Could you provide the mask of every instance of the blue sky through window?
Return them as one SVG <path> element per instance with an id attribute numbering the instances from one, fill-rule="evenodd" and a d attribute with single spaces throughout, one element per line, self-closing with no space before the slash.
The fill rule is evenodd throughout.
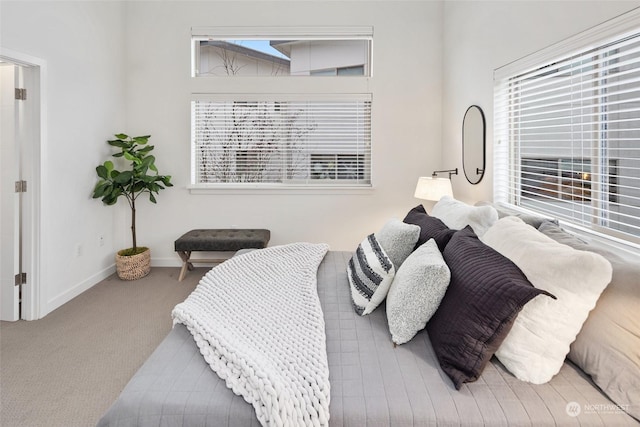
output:
<path id="1" fill-rule="evenodd" d="M 270 40 L 228 40 L 228 42 L 240 45 L 244 47 L 248 48 L 281 58 L 290 59 L 277 50 L 270 46 Z"/>

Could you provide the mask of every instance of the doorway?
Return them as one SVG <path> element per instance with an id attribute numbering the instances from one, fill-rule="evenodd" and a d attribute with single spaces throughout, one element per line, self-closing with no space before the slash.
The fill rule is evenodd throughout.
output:
<path id="1" fill-rule="evenodd" d="M 40 174 L 41 122 L 41 68 L 36 59 L 17 54 L 8 54 L 4 48 L 0 53 L 0 191 L 1 195 L 0 218 L 0 320 L 13 321 L 21 319 L 32 320 L 39 318 L 38 288 L 39 284 Z"/>

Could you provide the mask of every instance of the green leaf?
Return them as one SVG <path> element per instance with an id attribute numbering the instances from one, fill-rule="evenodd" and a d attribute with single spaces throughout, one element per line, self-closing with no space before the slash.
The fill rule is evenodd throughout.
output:
<path id="1" fill-rule="evenodd" d="M 134 137 L 133 140 L 137 143 L 141 145 L 143 145 L 147 143 L 149 138 L 150 138 L 150 135 L 145 135 L 147 136 L 142 136 Z"/>
<path id="2" fill-rule="evenodd" d="M 147 156 L 142 158 L 142 163 L 146 166 L 148 167 L 154 163 L 155 159 L 155 157 L 151 155 Z"/>
<path id="3" fill-rule="evenodd" d="M 131 144 L 125 141 L 121 140 L 110 140 L 108 141 L 107 141 L 110 145 L 121 148 L 130 148 L 131 146 Z"/>
<path id="4" fill-rule="evenodd" d="M 124 171 L 118 175 L 114 178 L 114 181 L 119 184 L 126 184 L 130 182 L 134 174 L 130 171 Z"/>
<path id="5" fill-rule="evenodd" d="M 103 203 L 107 204 L 108 205 L 112 205 L 116 203 L 118 198 L 119 197 L 115 195 L 112 193 L 108 193 L 110 194 L 105 194 L 105 195 L 102 199 Z"/>
<path id="6" fill-rule="evenodd" d="M 104 162 L 104 167 L 108 170 L 106 171 L 110 171 L 114 169 L 114 165 L 112 161 L 107 160 L 107 161 Z"/>
<path id="7" fill-rule="evenodd" d="M 129 136 L 125 134 L 121 133 L 119 134 L 115 134 L 116 138 L 121 139 L 125 139 L 129 138 Z"/>
<path id="8" fill-rule="evenodd" d="M 108 181 L 99 181 L 96 185 L 94 189 L 92 197 L 95 198 L 99 198 L 104 196 L 106 188 L 110 185 Z"/>
<path id="9" fill-rule="evenodd" d="M 126 159 L 130 161 L 134 161 L 138 160 L 137 157 L 133 156 L 130 152 L 126 151 L 123 153 L 125 158 Z"/>
<path id="10" fill-rule="evenodd" d="M 123 154 L 121 151 L 120 153 L 116 153 L 111 156 L 115 157 L 122 157 L 123 155 Z"/>
<path id="11" fill-rule="evenodd" d="M 152 193 L 149 193 L 149 199 L 153 204 L 157 203 L 156 199 Z"/>
<path id="12" fill-rule="evenodd" d="M 143 190 L 146 186 L 144 182 L 140 181 L 138 182 L 136 182 L 133 186 L 133 190 L 136 194 L 137 193 Z"/>
<path id="13" fill-rule="evenodd" d="M 108 179 L 108 170 L 104 165 L 100 165 L 96 167 L 96 171 L 98 176 L 103 179 Z"/>

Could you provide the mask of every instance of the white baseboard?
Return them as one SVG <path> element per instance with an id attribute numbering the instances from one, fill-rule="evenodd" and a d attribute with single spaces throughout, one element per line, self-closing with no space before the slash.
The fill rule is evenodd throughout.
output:
<path id="1" fill-rule="evenodd" d="M 91 276 L 70 289 L 58 295 L 47 302 L 45 307 L 41 307 L 40 314 L 40 318 L 41 318 L 92 287 L 101 281 L 112 275 L 116 271 L 115 264 L 110 265 L 110 266 Z"/>

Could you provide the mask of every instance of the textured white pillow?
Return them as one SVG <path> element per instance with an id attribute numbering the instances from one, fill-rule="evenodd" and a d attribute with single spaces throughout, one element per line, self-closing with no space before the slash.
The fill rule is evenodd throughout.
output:
<path id="1" fill-rule="evenodd" d="M 434 239 L 430 239 L 411 254 L 397 271 L 387 297 L 386 308 L 389 328 L 394 344 L 402 344 L 411 340 L 426 324 L 436 311 L 442 300 L 450 281 L 450 271 L 441 254 Z"/>
<path id="2" fill-rule="evenodd" d="M 543 289 L 554 295 L 557 299 L 538 296 L 526 304 L 516 319 L 511 330 L 495 354 L 508 370 L 521 380 L 537 384 L 547 383 L 560 370 L 574 340 L 602 292 L 612 279 L 612 266 L 604 257 L 592 252 L 580 251 L 556 242 L 515 217 L 505 217 L 496 222 L 484 235 L 481 240 L 516 264 L 536 288 Z"/>
<path id="3" fill-rule="evenodd" d="M 385 223 L 381 230 L 375 233 L 376 238 L 389 257 L 392 261 L 397 272 L 400 266 L 412 252 L 418 240 L 421 230 L 418 225 L 404 223 L 398 219 L 391 219 Z"/>
<path id="4" fill-rule="evenodd" d="M 395 274 L 395 269 L 393 263 L 377 240 L 374 234 L 369 234 L 360 244 L 348 264 L 347 271 L 353 305 L 356 312 L 360 315 L 366 315 L 372 312 L 386 297 Z"/>
<path id="5" fill-rule="evenodd" d="M 492 206 L 472 206 L 448 196 L 444 196 L 434 205 L 431 215 L 437 217 L 448 227 L 455 230 L 460 230 L 470 225 L 477 236 L 481 237 L 486 231 L 490 227 L 498 220 L 498 211 Z"/>

